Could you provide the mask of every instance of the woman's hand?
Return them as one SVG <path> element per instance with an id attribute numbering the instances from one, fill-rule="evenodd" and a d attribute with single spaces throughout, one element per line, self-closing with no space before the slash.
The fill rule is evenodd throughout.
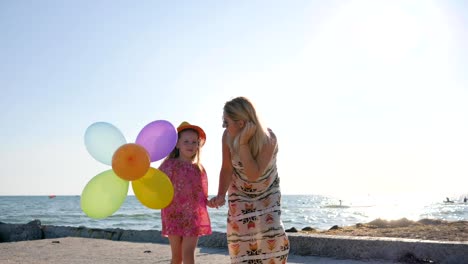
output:
<path id="1" fill-rule="evenodd" d="M 223 196 L 217 195 L 209 200 L 207 205 L 211 208 L 217 208 L 224 205 L 225 203 L 225 196 Z"/>
<path id="2" fill-rule="evenodd" d="M 250 121 L 249 121 L 245 123 L 245 127 L 243 129 L 240 133 L 239 141 L 240 145 L 248 144 L 249 140 L 252 138 L 255 133 L 257 128 L 255 124 L 254 124 Z"/>

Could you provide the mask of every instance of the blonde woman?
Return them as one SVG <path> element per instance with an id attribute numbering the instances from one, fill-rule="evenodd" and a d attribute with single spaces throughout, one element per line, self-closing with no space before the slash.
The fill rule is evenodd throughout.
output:
<path id="1" fill-rule="evenodd" d="M 237 97 L 225 103 L 223 117 L 223 125 L 225 129 L 222 139 L 222 166 L 220 172 L 218 194 L 209 201 L 209 207 L 219 207 L 225 204 L 226 191 L 228 195 L 228 207 L 227 234 L 228 245 L 231 263 L 286 263 L 289 251 L 289 241 L 282 224 L 281 218 L 281 195 L 276 160 L 278 149 L 277 139 L 272 130 L 264 128 L 260 122 L 253 104 L 246 97 Z"/>

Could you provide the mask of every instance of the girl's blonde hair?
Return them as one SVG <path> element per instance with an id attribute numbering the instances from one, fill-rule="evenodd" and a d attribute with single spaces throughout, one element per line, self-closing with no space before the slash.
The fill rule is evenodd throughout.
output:
<path id="1" fill-rule="evenodd" d="M 252 122 L 256 127 L 256 132 L 250 140 L 249 145 L 250 150 L 254 159 L 258 156 L 260 152 L 262 147 L 269 141 L 269 134 L 263 126 L 260 121 L 253 104 L 250 100 L 244 97 L 238 97 L 226 102 L 223 109 L 226 116 L 235 121 L 243 120 L 245 122 Z M 238 154 L 239 150 L 239 134 L 234 138 L 228 138 L 228 144 L 231 150 Z"/>
<path id="2" fill-rule="evenodd" d="M 199 138 L 199 144 L 198 148 L 196 152 L 192 157 L 191 161 L 195 163 L 200 170 L 203 171 L 203 167 L 201 164 L 200 159 L 201 147 L 200 142 L 201 142 Z M 164 160 L 165 160 L 177 158 L 181 155 L 180 154 L 179 150 L 176 145 L 173 150 L 171 152 Z M 188 128 L 178 132 L 178 140 L 179 140 L 182 133 L 186 131 L 193 131 L 200 137 L 199 133 L 197 130 Z"/>

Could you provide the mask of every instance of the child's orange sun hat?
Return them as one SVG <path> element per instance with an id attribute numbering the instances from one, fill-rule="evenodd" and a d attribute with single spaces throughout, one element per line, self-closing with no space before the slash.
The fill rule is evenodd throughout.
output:
<path id="1" fill-rule="evenodd" d="M 206 141 L 206 134 L 202 128 L 198 126 L 194 125 L 192 125 L 186 121 L 183 121 L 177 128 L 177 132 L 179 133 L 184 130 L 191 129 L 197 131 L 200 141 L 200 146 L 203 146 Z"/>

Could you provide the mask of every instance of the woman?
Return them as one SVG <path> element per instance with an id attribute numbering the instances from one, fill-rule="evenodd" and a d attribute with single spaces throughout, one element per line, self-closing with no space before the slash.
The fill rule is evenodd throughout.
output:
<path id="1" fill-rule="evenodd" d="M 289 251 L 289 242 L 281 221 L 281 195 L 276 164 L 276 158 L 278 150 L 277 139 L 271 129 L 265 130 L 260 123 L 253 104 L 246 97 L 237 97 L 225 103 L 223 117 L 223 125 L 225 129 L 222 139 L 222 164 L 219 182 L 218 194 L 209 201 L 209 206 L 216 207 L 224 205 L 226 192 L 228 192 L 228 204 L 227 237 L 231 263 L 286 263 Z"/>

